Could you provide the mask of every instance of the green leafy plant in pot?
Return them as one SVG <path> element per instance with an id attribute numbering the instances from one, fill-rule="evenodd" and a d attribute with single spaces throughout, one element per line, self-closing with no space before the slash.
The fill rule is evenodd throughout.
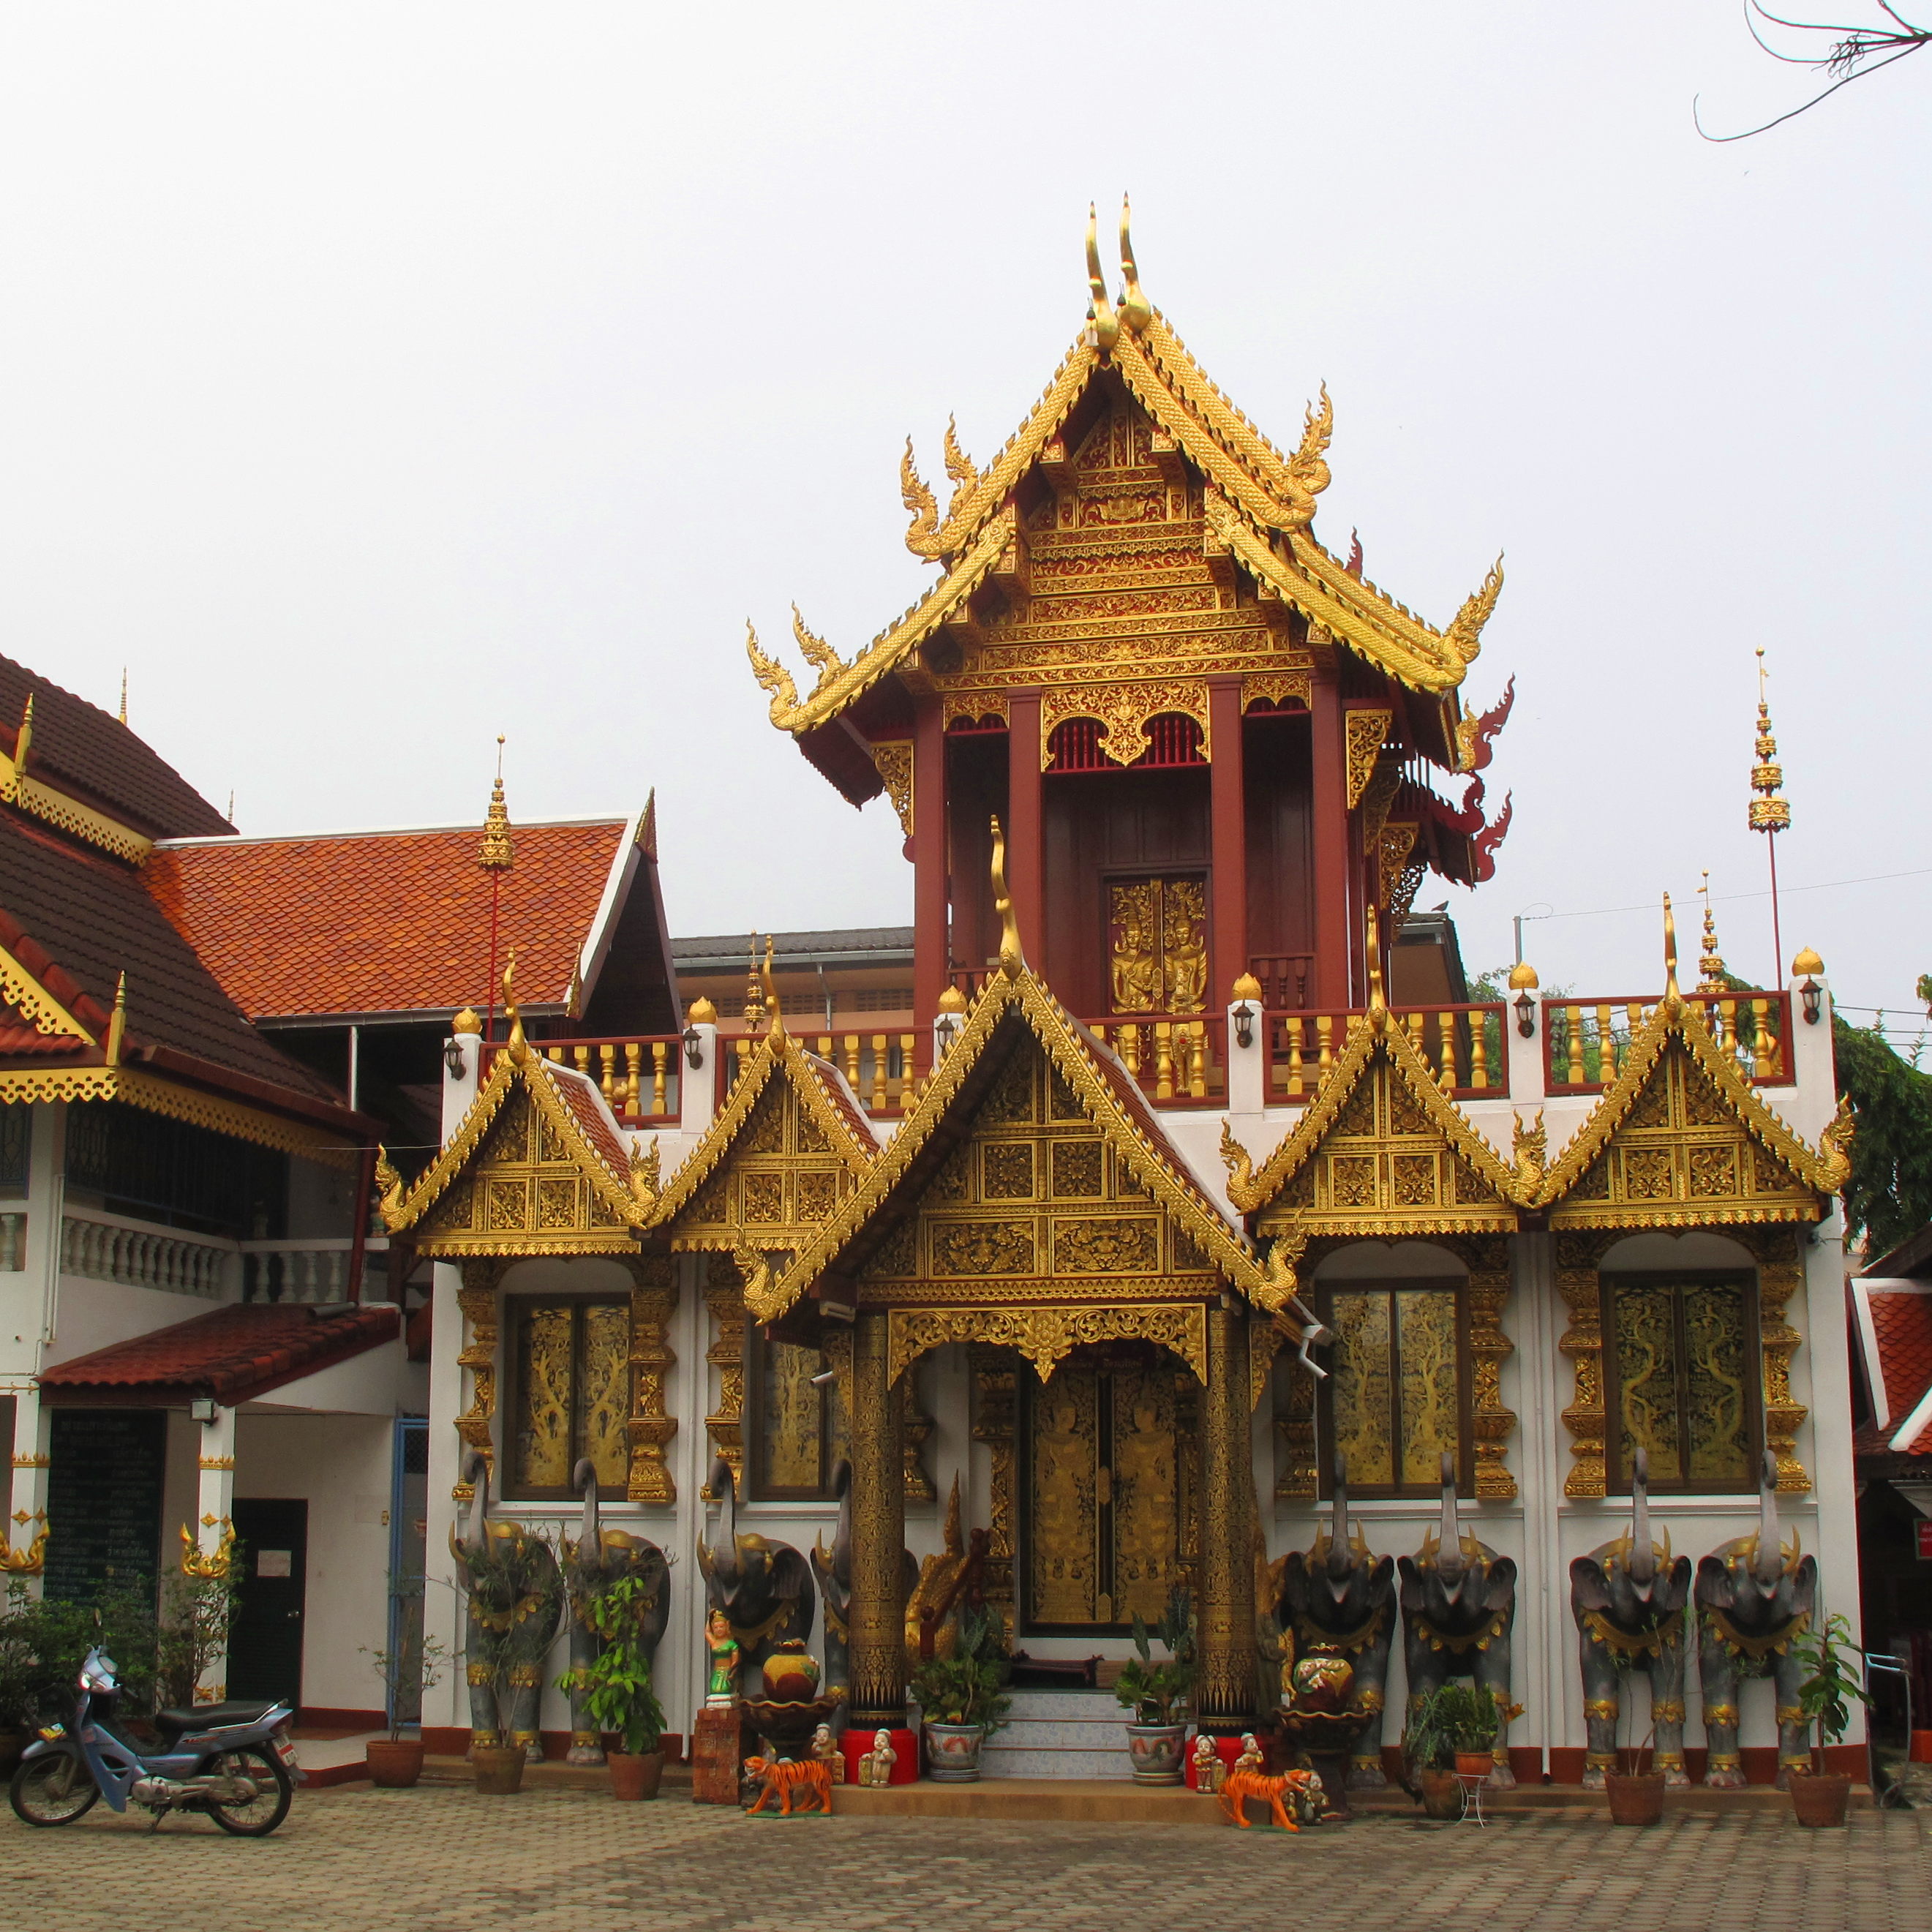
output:
<path id="1" fill-rule="evenodd" d="M 922 1713 L 928 1772 L 937 1781 L 973 1781 L 980 1777 L 979 1754 L 985 1739 L 1004 1726 L 1012 1700 L 1003 1688 L 1009 1675 L 1003 1628 L 994 1616 L 982 1607 L 970 1606 L 962 1612 L 952 1655 L 921 1663 L 912 1674 L 909 1688 Z"/>
<path id="2" fill-rule="evenodd" d="M 1823 1624 L 1796 1640 L 1792 1653 L 1810 1673 L 1798 1685 L 1799 1706 L 1808 1724 L 1816 1727 L 1816 1742 L 1810 1767 L 1790 1766 L 1790 1789 L 1797 1821 L 1808 1828 L 1841 1827 L 1846 1823 L 1852 1780 L 1847 1774 L 1828 1772 L 1823 1768 L 1822 1750 L 1842 1739 L 1850 1726 L 1852 1702 L 1870 1703 L 1858 1669 L 1847 1666 L 1848 1657 L 1863 1658 L 1864 1652 L 1851 1638 L 1848 1620 L 1834 1613 Z"/>
<path id="3" fill-rule="evenodd" d="M 557 1687 L 568 1695 L 583 1695 L 586 1709 L 600 1731 L 616 1736 L 618 1748 L 607 1753 L 614 1797 L 627 1802 L 656 1797 L 662 1768 L 662 1740 L 666 1718 L 652 1687 L 651 1661 L 638 1641 L 638 1623 L 650 1605 L 652 1588 L 645 1578 L 628 1574 L 582 1598 L 579 1610 L 602 1646 L 591 1664 L 565 1672 Z"/>
<path id="4" fill-rule="evenodd" d="M 384 1685 L 390 1733 L 386 1739 L 371 1739 L 364 1748 L 372 1783 L 379 1788 L 402 1789 L 413 1787 L 422 1776 L 426 1750 L 420 1736 L 407 1738 L 403 1734 L 412 1709 L 419 1714 L 424 1695 L 438 1684 L 454 1659 L 442 1641 L 423 1636 L 423 1600 L 419 1581 L 415 1590 L 405 1587 L 396 1593 L 398 1609 L 394 1642 L 388 1646 L 361 1648 Z"/>
<path id="5" fill-rule="evenodd" d="M 1495 1699 L 1487 1690 L 1471 1683 L 1451 1679 L 1426 1696 L 1412 1713 L 1403 1741 L 1403 1751 L 1415 1776 L 1426 1814 L 1433 1816 L 1455 1816 L 1462 1809 L 1462 1796 L 1456 1779 L 1486 1776 L 1491 1768 L 1498 1715 Z"/>
<path id="6" fill-rule="evenodd" d="M 1138 1612 L 1132 1619 L 1132 1636 L 1138 1655 L 1124 1664 L 1114 1687 L 1117 1700 L 1135 1714 L 1127 1726 L 1130 1756 L 1136 1782 L 1171 1785 L 1182 1782 L 1184 1746 L 1190 1708 L 1198 1670 L 1194 1613 L 1188 1592 L 1178 1586 L 1170 1594 L 1157 1627 L 1152 1633 Z M 1168 1654 L 1156 1662 L 1152 1646 L 1156 1640 Z"/>

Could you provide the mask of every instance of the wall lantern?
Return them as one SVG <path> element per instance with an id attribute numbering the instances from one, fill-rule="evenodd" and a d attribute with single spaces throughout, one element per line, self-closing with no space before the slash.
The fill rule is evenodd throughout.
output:
<path id="1" fill-rule="evenodd" d="M 448 1076 L 452 1081 L 461 1079 L 464 1076 L 466 1064 L 460 1041 L 458 1037 L 452 1036 L 446 1040 L 442 1054 Z"/>
<path id="2" fill-rule="evenodd" d="M 959 1024 L 950 1013 L 943 1012 L 934 1023 L 934 1033 L 938 1054 L 942 1059 L 950 1050 L 960 1030 Z"/>
<path id="3" fill-rule="evenodd" d="M 1526 1040 L 1534 1033 L 1535 1002 L 1530 992 L 1525 991 L 1519 994 L 1514 1003 L 1520 1034 Z"/>
<path id="4" fill-rule="evenodd" d="M 696 1024 L 688 1024 L 682 1035 L 686 1060 L 689 1066 L 694 1070 L 701 1068 L 703 1063 L 701 1036 Z"/>
<path id="5" fill-rule="evenodd" d="M 1804 1022 L 1815 1025 L 1822 1017 L 1822 989 L 1815 979 L 1808 975 L 1799 988 Z"/>
<path id="6" fill-rule="evenodd" d="M 1520 959 L 1509 974 L 1508 988 L 1516 995 L 1512 1001 L 1520 1034 L 1523 1039 L 1529 1039 L 1534 1031 L 1536 1004 L 1534 993 L 1539 982 L 1534 968 Z"/>
<path id="7" fill-rule="evenodd" d="M 1235 1024 L 1237 1045 L 1244 1050 L 1252 1046 L 1253 1040 L 1253 1022 L 1256 1013 L 1245 1000 L 1234 1008 L 1231 1016 Z"/>
<path id="8" fill-rule="evenodd" d="M 215 1400 L 211 1396 L 203 1396 L 194 1398 L 190 1405 L 190 1414 L 193 1420 L 205 1427 L 213 1426 L 217 1421 L 219 1412 Z"/>

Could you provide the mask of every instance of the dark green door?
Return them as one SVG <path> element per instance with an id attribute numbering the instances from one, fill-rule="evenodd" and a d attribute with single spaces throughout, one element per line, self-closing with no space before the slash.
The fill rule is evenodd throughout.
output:
<path id="1" fill-rule="evenodd" d="M 301 1698 L 308 1503 L 305 1499 L 236 1499 L 232 1506 L 234 1528 L 243 1553 L 243 1574 L 230 1644 L 226 1685 L 230 1698 L 280 1700 L 298 1707 Z"/>

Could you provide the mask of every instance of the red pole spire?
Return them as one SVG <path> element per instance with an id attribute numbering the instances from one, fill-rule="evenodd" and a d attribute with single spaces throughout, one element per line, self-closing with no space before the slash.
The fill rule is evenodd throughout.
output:
<path id="1" fill-rule="evenodd" d="M 1749 806 L 1750 828 L 1765 833 L 1767 838 L 1774 956 L 1774 987 L 1784 984 L 1785 969 L 1781 942 L 1775 860 L 1775 837 L 1790 827 L 1790 805 L 1781 796 L 1782 772 L 1766 698 L 1766 675 L 1762 646 L 1756 649 L 1760 692 L 1756 742 L 1756 761 L 1753 767 L 1751 785 L 1754 796 Z"/>

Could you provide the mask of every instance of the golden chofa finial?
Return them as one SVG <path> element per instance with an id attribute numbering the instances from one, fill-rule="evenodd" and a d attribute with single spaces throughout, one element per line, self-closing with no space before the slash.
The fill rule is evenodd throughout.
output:
<path id="1" fill-rule="evenodd" d="M 1665 1001 L 1680 1001 L 1681 992 L 1678 979 L 1678 957 L 1675 922 L 1670 894 L 1666 892 L 1663 894 L 1664 928 L 1666 974 Z"/>
<path id="2" fill-rule="evenodd" d="M 514 997 L 513 980 L 516 955 L 514 946 L 509 951 L 500 985 L 504 1012 L 511 1024 L 506 1046 L 512 1060 L 520 1065 L 529 1058 L 530 1051 L 520 1017 L 520 1009 Z"/>
<path id="3" fill-rule="evenodd" d="M 489 872 L 507 872 L 514 867 L 514 855 L 502 775 L 502 758 L 505 738 L 498 735 L 498 764 L 478 860 L 480 868 Z"/>
<path id="4" fill-rule="evenodd" d="M 17 773 L 24 775 L 32 742 L 34 695 L 30 692 L 27 696 L 16 736 L 13 761 Z"/>
<path id="5" fill-rule="evenodd" d="M 782 1042 L 785 1037 L 780 999 L 776 988 L 773 970 L 773 941 L 768 934 L 762 973 L 762 985 L 764 1011 L 769 1020 L 768 1037 L 776 1044 Z"/>
<path id="6" fill-rule="evenodd" d="M 1120 220 L 1120 235 L 1121 262 L 1125 286 L 1120 318 L 1129 330 L 1138 334 L 1152 319 L 1153 310 L 1140 285 L 1130 232 L 1130 211 L 1128 197 L 1124 195 Z"/>
<path id="7" fill-rule="evenodd" d="M 1025 966 L 1016 913 L 1006 878 L 1005 838 L 998 814 L 991 818 L 992 840 L 991 877 L 995 908 L 1002 924 L 999 958 L 1002 975 L 1010 980 L 1017 979 Z"/>
<path id="8" fill-rule="evenodd" d="M 759 973 L 758 952 L 758 936 L 754 931 L 750 937 L 743 1016 L 747 1028 L 757 1028 L 765 1019 L 764 991 Z"/>
<path id="9" fill-rule="evenodd" d="M 1700 978 L 1695 991 L 1701 994 L 1726 992 L 1728 989 L 1726 965 L 1719 949 L 1708 887 L 1708 873 L 1706 868 L 1702 873 L 1700 892 L 1704 900 L 1702 947 L 1700 960 Z"/>
<path id="10" fill-rule="evenodd" d="M 120 1064 L 124 1035 L 127 1005 L 127 978 L 124 970 L 118 976 L 105 1050 L 105 1064 L 110 1067 Z"/>
<path id="11" fill-rule="evenodd" d="M 1387 1010 L 1381 958 L 1378 917 L 1375 906 L 1370 903 L 1366 910 L 1366 945 L 1368 988 L 1368 1012 L 1379 1023 L 1385 1023 Z"/>
<path id="12" fill-rule="evenodd" d="M 1111 352 L 1119 338 L 1120 320 L 1108 297 L 1102 273 L 1097 242 L 1097 212 L 1096 205 L 1090 204 L 1086 239 L 1086 250 L 1090 292 L 1089 316 L 1094 344 L 1103 354 Z"/>
<path id="13" fill-rule="evenodd" d="M 1773 835 L 1790 828 L 1791 818 L 1790 803 L 1779 795 L 1782 784 L 1781 765 L 1778 762 L 1778 749 L 1768 714 L 1763 648 L 1756 648 L 1760 693 L 1755 748 L 1756 758 L 1752 770 L 1751 789 L 1755 795 L 1748 807 L 1750 829 Z"/>

